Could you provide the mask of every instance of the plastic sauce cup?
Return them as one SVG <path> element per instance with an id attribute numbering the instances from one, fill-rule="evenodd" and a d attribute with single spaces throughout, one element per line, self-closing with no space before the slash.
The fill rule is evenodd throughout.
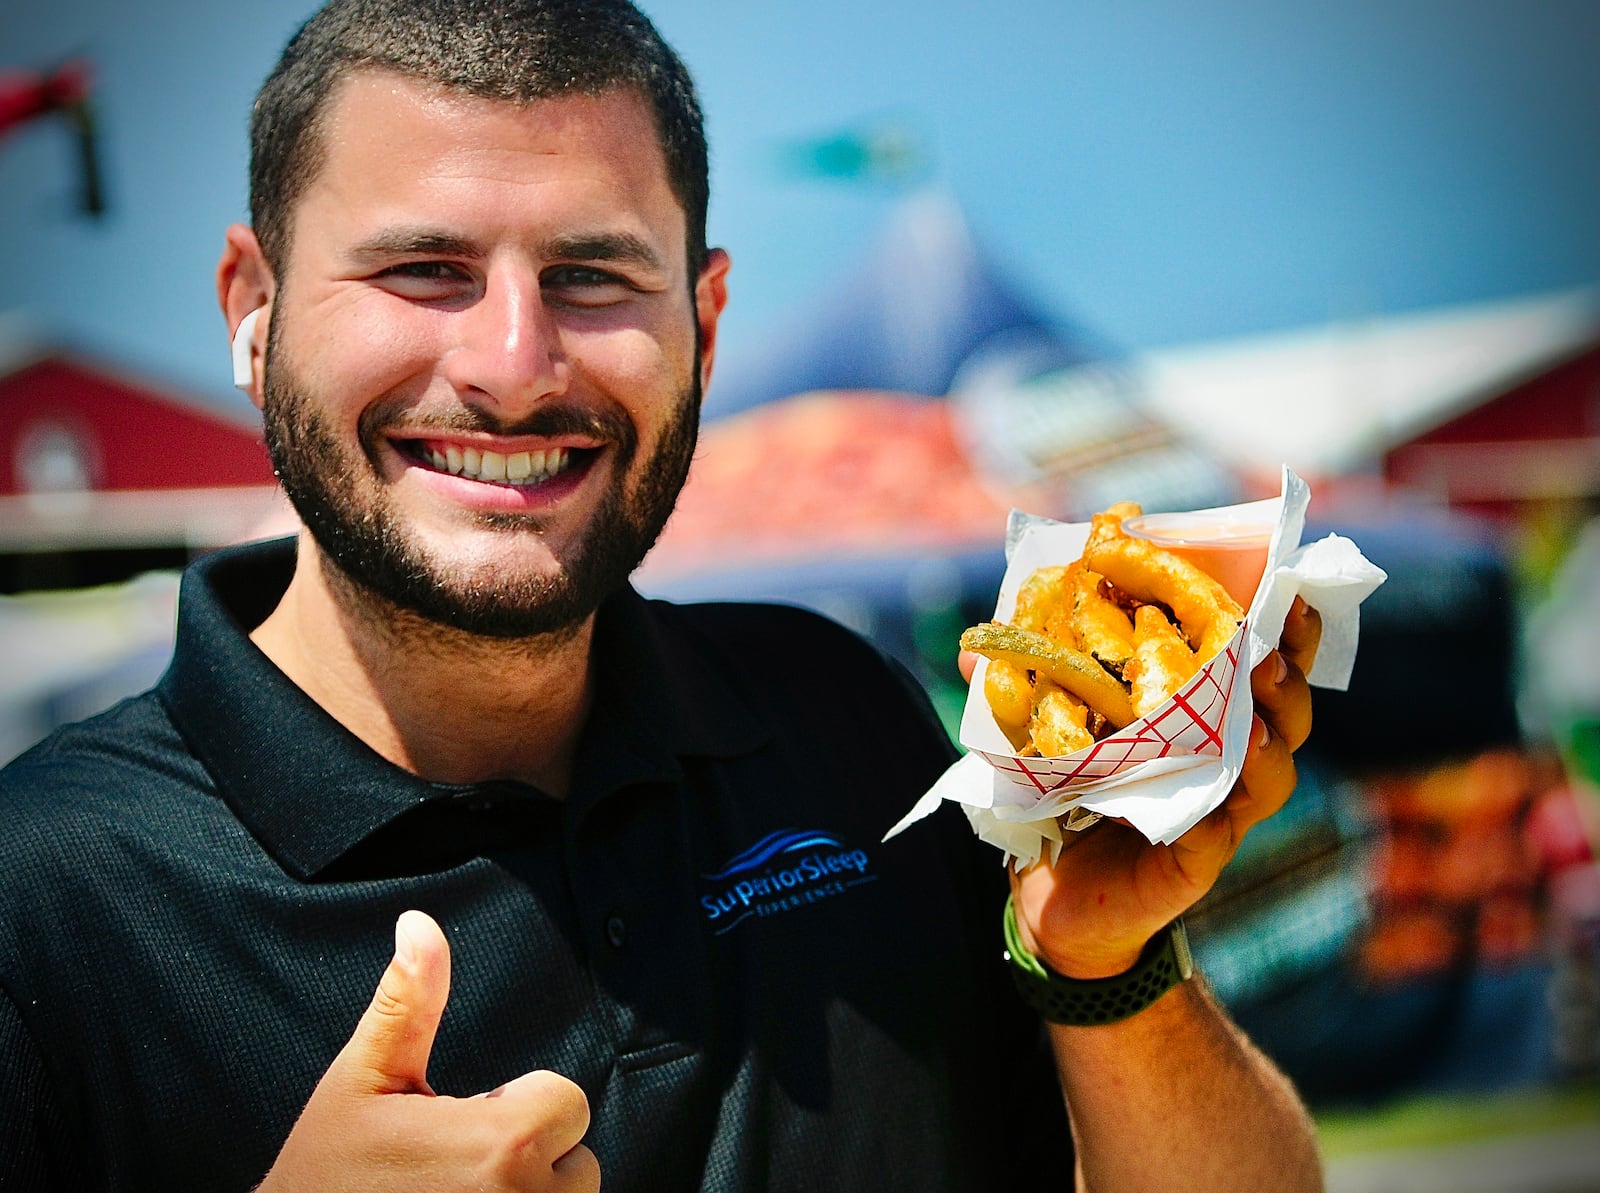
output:
<path id="1" fill-rule="evenodd" d="M 1145 539 L 1177 556 L 1188 560 L 1220 582 L 1243 608 L 1248 609 L 1263 577 L 1274 526 L 1267 523 L 1225 521 L 1203 513 L 1162 513 L 1136 516 L 1123 521 L 1123 530 L 1130 535 Z"/>

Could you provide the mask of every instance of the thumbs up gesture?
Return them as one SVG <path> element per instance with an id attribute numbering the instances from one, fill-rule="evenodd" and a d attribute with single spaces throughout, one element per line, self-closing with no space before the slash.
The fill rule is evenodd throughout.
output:
<path id="1" fill-rule="evenodd" d="M 406 911 L 396 923 L 396 951 L 353 1035 L 326 1071 L 257 1193 L 353 1193 L 358 1190 L 534 1190 L 555 1193 L 592 1193 L 600 1187 L 599 1162 L 580 1142 L 589 1124 L 588 1102 L 578 1085 L 552 1071 L 532 1071 L 495 1090 L 467 1098 L 437 1096 L 426 1082 L 427 1063 L 450 988 L 449 946 L 437 923 L 419 911 Z"/>

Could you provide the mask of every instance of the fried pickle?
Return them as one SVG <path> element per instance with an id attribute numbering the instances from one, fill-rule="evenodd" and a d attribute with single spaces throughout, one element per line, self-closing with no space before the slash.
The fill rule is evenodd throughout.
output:
<path id="1" fill-rule="evenodd" d="M 1079 650 L 1038 633 L 1003 624 L 990 622 L 968 628 L 961 636 L 961 649 L 1019 665 L 1051 680 L 1080 697 L 1115 727 L 1121 728 L 1135 719 L 1130 698 L 1123 685 L 1090 656 Z"/>

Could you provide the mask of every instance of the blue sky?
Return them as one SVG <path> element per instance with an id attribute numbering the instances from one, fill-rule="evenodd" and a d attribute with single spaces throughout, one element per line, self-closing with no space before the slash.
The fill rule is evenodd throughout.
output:
<path id="1" fill-rule="evenodd" d="M 735 256 L 724 351 L 732 356 L 827 296 L 830 284 L 866 252 L 901 192 L 887 185 L 797 178 L 780 164 L 783 145 L 852 128 L 892 125 L 919 139 L 930 163 L 926 181 L 954 195 L 997 266 L 1051 313 L 1082 322 L 1130 350 L 1598 282 L 1600 266 L 1600 5 L 1590 0 L 1348 0 L 1341 3 L 1030 0 L 806 0 L 654 0 L 645 6 L 697 74 L 708 116 L 714 158 L 711 235 Z M 26 0 L 0 9 L 0 67 L 32 66 L 81 52 L 96 61 L 111 216 L 95 225 L 73 215 L 71 142 L 62 128 L 38 124 L 0 142 L 0 311 L 21 310 L 49 333 L 228 405 L 226 345 L 210 282 L 223 226 L 244 213 L 245 124 L 250 96 L 309 5 L 283 0 L 236 5 L 207 0 Z"/>

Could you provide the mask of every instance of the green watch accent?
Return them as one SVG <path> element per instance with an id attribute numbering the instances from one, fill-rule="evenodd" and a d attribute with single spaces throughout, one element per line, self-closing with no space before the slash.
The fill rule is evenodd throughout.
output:
<path id="1" fill-rule="evenodd" d="M 1012 976 L 1022 998 L 1047 1021 L 1063 1025 L 1094 1026 L 1120 1021 L 1148 1007 L 1171 988 L 1190 977 L 1194 968 L 1182 919 L 1174 921 L 1149 941 L 1133 966 L 1122 974 L 1100 979 L 1072 979 L 1054 972 L 1021 943 L 1013 901 L 1008 897 L 1004 913 L 1005 958 L 1010 964 Z"/>

